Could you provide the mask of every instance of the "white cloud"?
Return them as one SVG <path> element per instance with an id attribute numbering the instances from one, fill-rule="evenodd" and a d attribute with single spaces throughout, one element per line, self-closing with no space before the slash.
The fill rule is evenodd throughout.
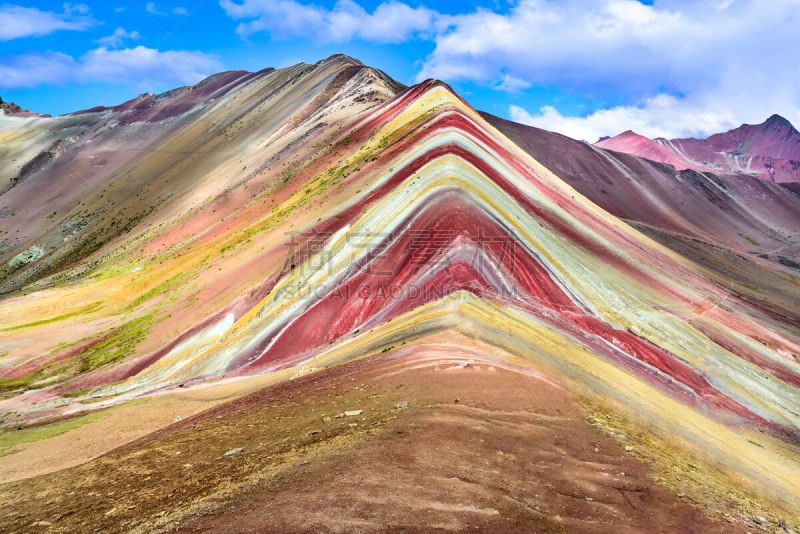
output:
<path id="1" fill-rule="evenodd" d="M 757 123 L 777 112 L 796 122 L 800 117 L 800 72 L 796 56 L 800 46 L 800 10 L 797 0 L 774 0 L 767 6 L 759 0 L 722 1 L 718 0 L 656 0 L 651 7 L 632 0 L 522 0 L 505 15 L 483 10 L 451 18 L 450 26 L 435 35 L 436 49 L 425 61 L 418 78 L 436 77 L 451 81 L 468 81 L 491 86 L 508 90 L 507 80 L 516 80 L 599 101 L 615 100 L 624 104 L 581 117 L 567 117 L 550 107 L 531 113 L 514 107 L 512 116 L 531 124 L 591 140 L 601 135 L 612 135 L 631 128 L 644 134 L 669 136 L 704 135 L 746 122 Z"/>
<path id="2" fill-rule="evenodd" d="M 31 53 L 3 58 L 0 62 L 0 88 L 34 87 L 45 84 L 61 85 L 68 83 L 100 82 L 129 84 L 134 79 L 137 88 L 145 89 L 174 85 L 195 83 L 205 77 L 221 70 L 223 66 L 217 59 L 201 52 L 183 51 L 162 51 L 139 46 L 133 48 L 114 50 L 104 47 L 91 50 L 77 60 L 67 55 L 53 52 L 41 53 Z"/>
<path id="3" fill-rule="evenodd" d="M 96 24 L 95 20 L 88 16 L 89 10 L 85 4 L 68 4 L 64 5 L 64 13 L 59 14 L 49 11 L 44 11 L 34 8 L 8 4 L 0 5 L 0 42 L 25 37 L 46 35 L 59 30 L 70 30 L 77 31 L 84 30 Z"/>
<path id="4" fill-rule="evenodd" d="M 494 88 L 507 92 L 516 93 L 533 86 L 530 82 L 515 77 L 510 75 L 505 74 L 501 76 L 501 81 Z"/>
<path id="5" fill-rule="evenodd" d="M 48 52 L 41 54 L 32 53 L 19 56 L 5 57 L 0 63 L 0 87 L 5 88 L 33 87 L 38 85 L 51 83 L 71 79 L 76 67 L 75 59 L 62 53 Z"/>
<path id="6" fill-rule="evenodd" d="M 141 46 L 119 50 L 110 50 L 103 47 L 90 51 L 81 58 L 80 76 L 91 81 L 102 81 L 116 83 L 127 83 L 131 80 L 138 80 L 141 84 L 154 85 L 163 85 L 177 82 L 184 84 L 194 83 L 209 75 L 222 70 L 223 66 L 217 59 L 200 52 L 178 51 L 161 51 Z"/>
<path id="7" fill-rule="evenodd" d="M 422 7 L 413 8 L 403 3 L 392 0 L 379 4 L 371 14 L 353 0 L 338 0 L 331 10 L 314 4 L 303 4 L 294 0 L 244 0 L 240 3 L 229 0 L 221 0 L 220 4 L 229 16 L 238 20 L 246 20 L 237 27 L 237 34 L 244 37 L 260 32 L 265 32 L 277 39 L 299 36 L 307 36 L 318 42 L 343 42 L 353 39 L 361 39 L 373 42 L 388 43 L 403 42 L 420 35 L 428 35 L 439 27 L 441 16 L 436 11 Z"/>
<path id="8" fill-rule="evenodd" d="M 82 14 L 83 15 L 87 15 L 90 13 L 90 9 L 88 5 L 84 4 L 80 4 L 64 3 L 63 7 L 67 15 L 71 15 L 74 13 Z"/>
<path id="9" fill-rule="evenodd" d="M 111 35 L 95 40 L 96 43 L 102 46 L 113 48 L 117 48 L 123 44 L 125 40 L 137 40 L 141 38 L 141 36 L 138 31 L 127 32 L 124 28 L 118 27 Z"/>
<path id="10" fill-rule="evenodd" d="M 170 13 L 174 15 L 184 16 L 189 14 L 188 10 L 184 7 L 180 6 L 173 7 L 168 13 L 159 9 L 155 2 L 147 2 L 144 8 L 146 12 L 154 15 L 165 16 Z"/>
<path id="11" fill-rule="evenodd" d="M 593 142 L 602 136 L 612 136 L 630 129 L 648 137 L 701 137 L 710 132 L 720 132 L 738 124 L 732 111 L 718 110 L 710 110 L 698 107 L 670 95 L 663 94 L 647 98 L 638 105 L 620 106 L 599 110 L 584 117 L 572 116 L 564 116 L 552 106 L 542 107 L 538 113 L 532 114 L 520 107 L 512 105 L 509 109 L 512 120 L 522 123 L 561 133 L 573 138 Z"/>

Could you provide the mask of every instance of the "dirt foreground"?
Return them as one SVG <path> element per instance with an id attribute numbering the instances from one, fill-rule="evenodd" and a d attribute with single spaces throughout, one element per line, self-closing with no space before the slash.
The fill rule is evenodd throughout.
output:
<path id="1" fill-rule="evenodd" d="M 758 528 L 716 521 L 654 481 L 649 467 L 629 454 L 623 445 L 588 423 L 576 397 L 557 380 L 503 366 L 479 351 L 430 343 L 400 349 L 277 384 L 189 418 L 82 465 L 0 486 L 0 530 L 6 532 L 428 532 L 437 531 L 518 532 L 755 532 Z"/>

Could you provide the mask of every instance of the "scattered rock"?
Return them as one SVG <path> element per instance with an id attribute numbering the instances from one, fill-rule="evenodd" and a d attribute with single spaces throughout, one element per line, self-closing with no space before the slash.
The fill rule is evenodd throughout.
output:
<path id="1" fill-rule="evenodd" d="M 397 409 L 402 409 L 407 407 L 408 406 L 408 402 L 404 400 L 396 404 L 394 408 Z"/>
<path id="2" fill-rule="evenodd" d="M 243 452 L 243 448 L 235 448 L 226 452 L 223 456 L 226 457 L 232 456 L 240 453 Z"/>

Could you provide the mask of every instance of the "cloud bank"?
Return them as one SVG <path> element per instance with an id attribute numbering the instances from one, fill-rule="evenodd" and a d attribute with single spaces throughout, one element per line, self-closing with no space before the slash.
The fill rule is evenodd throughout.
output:
<path id="1" fill-rule="evenodd" d="M 439 27 L 444 17 L 435 11 L 424 7 L 413 8 L 406 4 L 395 1 L 380 3 L 371 14 L 353 0 L 338 0 L 331 10 L 314 4 L 305 4 L 292 0 L 244 0 L 240 3 L 232 0 L 223 0 L 219 3 L 230 17 L 237 20 L 250 19 L 239 24 L 236 33 L 245 38 L 259 32 L 267 32 L 275 39 L 284 39 L 292 37 L 310 37 L 317 42 L 343 42 L 356 39 L 380 43 L 400 43 L 419 36 L 431 35 Z"/>
<path id="2" fill-rule="evenodd" d="M 0 58 L 0 88 L 32 87 L 43 84 L 60 85 L 77 82 L 128 83 L 136 79 L 137 86 L 143 89 L 174 84 L 191 84 L 223 69 L 223 65 L 215 58 L 201 52 L 191 51 L 161 51 L 141 46 L 116 50 L 102 46 L 88 52 L 78 59 L 57 52 L 33 53 Z"/>
<path id="3" fill-rule="evenodd" d="M 43 36 L 61 30 L 70 30 L 77 31 L 84 30 L 98 23 L 89 14 L 89 8 L 83 4 L 74 5 L 67 3 L 64 7 L 64 12 L 59 14 L 34 8 L 8 4 L 0 5 L 0 41 L 7 41 L 27 37 Z"/>

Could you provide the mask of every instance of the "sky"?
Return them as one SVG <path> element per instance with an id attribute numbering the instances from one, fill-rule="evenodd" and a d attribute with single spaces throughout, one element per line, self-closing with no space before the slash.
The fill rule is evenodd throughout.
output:
<path id="1" fill-rule="evenodd" d="M 630 129 L 650 137 L 702 137 L 746 123 L 760 123 L 775 112 L 800 126 L 800 0 L 472 0 L 452 2 L 429 0 L 311 0 L 113 0 L 73 2 L 22 1 L 0 4 L 0 97 L 33 111 L 55 115 L 101 105 L 115 105 L 145 92 L 156 93 L 195 82 L 222 70 L 253 70 L 315 62 L 335 53 L 346 53 L 408 85 L 434 77 L 446 81 L 476 109 L 588 141 Z"/>

